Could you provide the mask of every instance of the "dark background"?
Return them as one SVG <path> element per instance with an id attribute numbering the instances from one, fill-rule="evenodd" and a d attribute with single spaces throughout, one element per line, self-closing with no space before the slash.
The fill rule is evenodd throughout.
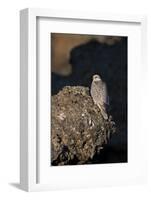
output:
<path id="1" fill-rule="evenodd" d="M 112 163 L 127 162 L 128 160 L 127 151 L 128 147 L 127 140 L 127 82 L 127 37 L 122 37 L 121 41 L 113 45 L 109 45 L 100 43 L 94 40 L 91 41 L 86 44 L 77 47 L 72 49 L 70 56 L 70 62 L 72 65 L 72 74 L 67 77 L 60 76 L 52 73 L 52 85 L 51 83 L 52 91 L 52 95 L 57 94 L 63 87 L 68 85 L 73 86 L 77 86 L 77 85 L 90 87 L 92 80 L 92 76 L 95 74 L 99 74 L 104 81 L 106 82 L 108 90 L 109 96 L 110 106 L 109 104 L 108 112 L 112 115 L 117 127 L 117 133 L 112 136 L 109 142 L 101 152 L 101 154 L 97 155 L 93 158 L 92 163 Z"/>

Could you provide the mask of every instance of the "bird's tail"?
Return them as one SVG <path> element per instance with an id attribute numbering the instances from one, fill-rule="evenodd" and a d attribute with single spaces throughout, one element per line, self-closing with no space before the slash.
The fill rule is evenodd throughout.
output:
<path id="1" fill-rule="evenodd" d="M 105 109 L 106 108 L 100 107 L 101 111 L 101 113 L 104 119 L 107 120 L 108 118 L 108 116 Z"/>

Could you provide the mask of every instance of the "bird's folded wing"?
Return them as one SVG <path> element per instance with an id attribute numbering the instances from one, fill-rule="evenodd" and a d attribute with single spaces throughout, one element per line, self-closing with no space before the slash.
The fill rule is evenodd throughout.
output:
<path id="1" fill-rule="evenodd" d="M 102 98 L 104 103 L 108 105 L 109 105 L 109 98 L 107 88 L 106 83 L 103 83 L 102 86 Z"/>

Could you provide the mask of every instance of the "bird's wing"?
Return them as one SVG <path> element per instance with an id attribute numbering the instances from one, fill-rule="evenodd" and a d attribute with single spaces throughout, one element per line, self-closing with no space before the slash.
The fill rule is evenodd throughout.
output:
<path id="1" fill-rule="evenodd" d="M 106 84 L 102 82 L 99 82 L 96 84 L 92 82 L 91 89 L 91 96 L 92 96 L 94 101 L 98 104 L 102 105 L 105 104 L 109 104 L 109 99 L 107 89 Z"/>
<path id="2" fill-rule="evenodd" d="M 102 83 L 102 99 L 105 104 L 109 105 L 109 98 L 107 88 L 106 83 Z"/>
<path id="3" fill-rule="evenodd" d="M 102 89 L 102 83 L 100 82 L 99 84 L 99 81 L 96 85 L 96 83 L 92 82 L 92 94 L 91 94 L 93 98 L 93 100 L 97 103 L 95 104 L 103 105 L 104 104 L 103 100 Z"/>

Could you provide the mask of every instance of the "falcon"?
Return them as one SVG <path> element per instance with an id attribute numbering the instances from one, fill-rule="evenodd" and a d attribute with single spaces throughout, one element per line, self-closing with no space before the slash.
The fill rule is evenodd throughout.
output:
<path id="1" fill-rule="evenodd" d="M 106 110 L 106 105 L 110 104 L 109 103 L 109 100 L 107 92 L 107 88 L 106 83 L 102 81 L 101 77 L 98 75 L 93 75 L 93 79 L 91 84 L 91 88 L 90 92 L 94 103 L 95 104 L 98 106 L 101 111 L 101 113 L 104 119 L 107 120 L 108 118 L 108 116 Z"/>

